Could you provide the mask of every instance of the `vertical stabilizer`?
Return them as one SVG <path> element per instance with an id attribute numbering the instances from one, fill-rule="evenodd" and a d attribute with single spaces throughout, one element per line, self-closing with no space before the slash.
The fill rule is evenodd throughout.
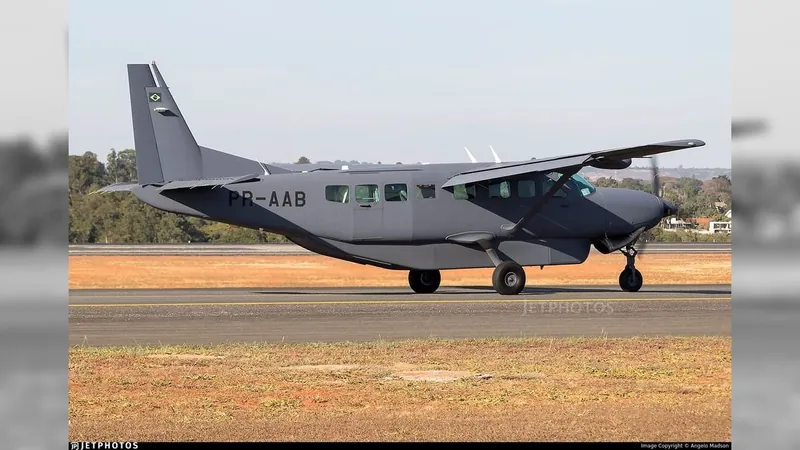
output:
<path id="1" fill-rule="evenodd" d="M 171 181 L 200 179 L 203 175 L 203 163 L 201 151 L 156 65 L 151 66 L 146 64 L 128 64 L 128 73 L 132 116 L 137 164 L 138 180 L 140 184 L 161 184 Z"/>

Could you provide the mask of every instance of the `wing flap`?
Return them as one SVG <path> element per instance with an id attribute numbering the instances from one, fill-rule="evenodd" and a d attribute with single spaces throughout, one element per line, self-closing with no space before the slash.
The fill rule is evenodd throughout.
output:
<path id="1" fill-rule="evenodd" d="M 443 188 L 464 184 L 507 178 L 537 172 L 564 171 L 564 169 L 577 168 L 588 166 L 600 162 L 607 165 L 609 161 L 620 161 L 635 158 L 640 158 L 657 154 L 691 148 L 704 146 L 706 142 L 696 139 L 685 139 L 631 147 L 606 150 L 573 155 L 563 156 L 511 163 L 502 163 L 462 172 L 455 175 L 442 185 Z"/>

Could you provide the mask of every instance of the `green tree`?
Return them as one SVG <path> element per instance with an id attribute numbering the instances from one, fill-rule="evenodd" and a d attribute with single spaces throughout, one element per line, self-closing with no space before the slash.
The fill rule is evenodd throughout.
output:
<path id="1" fill-rule="evenodd" d="M 123 150 L 118 153 L 112 148 L 107 159 L 106 169 L 108 181 L 112 183 L 126 183 L 135 181 L 137 179 L 135 150 L 129 149 Z"/>
<path id="2" fill-rule="evenodd" d="M 107 183 L 105 166 L 97 160 L 97 155 L 91 152 L 85 152 L 82 156 L 69 155 L 68 166 L 69 188 L 70 194 L 86 194 L 93 190 L 101 187 Z"/>
<path id="3" fill-rule="evenodd" d="M 646 191 L 648 186 L 643 180 L 631 178 L 625 178 L 620 182 L 618 187 L 626 189 L 630 189 L 642 191 Z"/>
<path id="4" fill-rule="evenodd" d="M 619 183 L 614 178 L 606 177 L 600 177 L 594 183 L 596 187 L 609 188 L 615 188 L 619 187 Z"/>

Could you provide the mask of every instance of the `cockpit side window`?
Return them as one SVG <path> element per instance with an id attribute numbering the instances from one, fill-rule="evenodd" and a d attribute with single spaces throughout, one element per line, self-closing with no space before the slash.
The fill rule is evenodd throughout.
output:
<path id="1" fill-rule="evenodd" d="M 554 186 L 562 175 L 561 173 L 557 172 L 550 172 L 545 174 L 543 179 L 542 186 L 542 193 L 545 194 Z M 567 193 L 570 189 L 570 182 L 568 181 L 555 193 L 553 197 L 558 198 L 562 198 L 567 197 Z"/>
<path id="2" fill-rule="evenodd" d="M 586 196 L 590 195 L 596 191 L 596 188 L 579 174 L 575 174 L 570 178 L 554 196 L 554 197 L 581 196 Z M 562 175 L 560 172 L 550 172 L 545 175 L 543 183 L 542 191 L 546 192 L 554 185 L 555 185 Z"/>

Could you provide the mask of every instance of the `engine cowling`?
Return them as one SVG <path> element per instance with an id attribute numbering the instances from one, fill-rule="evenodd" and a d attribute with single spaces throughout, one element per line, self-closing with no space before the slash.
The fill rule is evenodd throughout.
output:
<path id="1" fill-rule="evenodd" d="M 598 169 L 611 170 L 620 170 L 625 169 L 631 166 L 633 160 L 629 159 L 618 160 L 606 158 L 599 158 L 590 164 L 590 166 Z"/>

